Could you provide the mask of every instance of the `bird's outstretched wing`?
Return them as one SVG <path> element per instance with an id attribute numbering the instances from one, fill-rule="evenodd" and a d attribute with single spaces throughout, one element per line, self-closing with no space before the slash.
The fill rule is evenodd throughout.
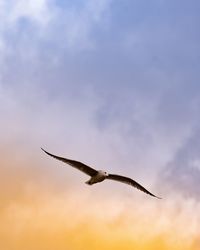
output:
<path id="1" fill-rule="evenodd" d="M 78 161 L 73 160 L 69 159 L 54 155 L 48 152 L 42 148 L 41 148 L 45 153 L 52 157 L 65 163 L 70 165 L 75 168 L 81 171 L 90 176 L 93 176 L 97 174 L 97 171 L 94 169 Z"/>
<path id="2" fill-rule="evenodd" d="M 132 179 L 128 177 L 121 176 L 121 175 L 110 174 L 105 178 L 108 179 L 121 182 L 132 186 L 152 196 L 160 199 L 162 198 L 158 197 L 151 193 L 138 183 Z"/>

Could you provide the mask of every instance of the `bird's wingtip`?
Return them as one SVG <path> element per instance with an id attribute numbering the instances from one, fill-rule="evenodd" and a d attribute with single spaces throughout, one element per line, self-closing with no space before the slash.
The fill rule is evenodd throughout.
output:
<path id="1" fill-rule="evenodd" d="M 41 150 L 46 153 L 48 152 L 41 147 Z"/>
<path id="2" fill-rule="evenodd" d="M 161 197 L 155 196 L 154 197 L 158 199 L 163 199 Z"/>

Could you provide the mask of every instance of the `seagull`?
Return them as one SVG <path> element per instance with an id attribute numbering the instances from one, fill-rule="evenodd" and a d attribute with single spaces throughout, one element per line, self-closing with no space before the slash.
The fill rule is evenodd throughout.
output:
<path id="1" fill-rule="evenodd" d="M 89 185 L 92 185 L 103 181 L 107 179 L 110 180 L 112 180 L 124 183 L 132 186 L 144 192 L 149 195 L 150 195 L 159 199 L 161 199 L 161 198 L 156 196 L 150 192 L 141 185 L 132 179 L 128 177 L 123 176 L 114 174 L 110 174 L 102 170 L 97 170 L 89 166 L 88 166 L 81 162 L 74 160 L 65 158 L 55 155 L 52 154 L 41 148 L 43 152 L 44 152 L 48 155 L 71 166 L 77 169 L 90 176 L 91 177 L 88 181 L 84 182 Z"/>

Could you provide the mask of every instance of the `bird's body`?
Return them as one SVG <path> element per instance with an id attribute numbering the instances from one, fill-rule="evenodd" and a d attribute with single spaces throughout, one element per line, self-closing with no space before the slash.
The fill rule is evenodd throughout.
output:
<path id="1" fill-rule="evenodd" d="M 128 177 L 123 176 L 114 174 L 109 174 L 106 172 L 102 170 L 98 170 L 98 171 L 88 166 L 81 162 L 69 159 L 54 155 L 42 149 L 45 153 L 52 157 L 65 163 L 77 169 L 90 176 L 91 177 L 86 183 L 86 184 L 91 185 L 101 182 L 107 179 L 108 179 L 124 183 L 132 186 L 154 197 L 159 198 L 150 192 L 141 185 L 132 179 Z"/>
<path id="2" fill-rule="evenodd" d="M 97 171 L 97 174 L 91 177 L 86 183 L 86 184 L 91 185 L 104 181 L 108 175 L 107 173 L 102 170 L 98 170 L 100 171 Z"/>

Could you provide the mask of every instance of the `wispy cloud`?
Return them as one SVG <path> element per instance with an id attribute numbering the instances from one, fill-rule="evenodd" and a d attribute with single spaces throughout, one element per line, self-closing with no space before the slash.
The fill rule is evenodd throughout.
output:
<path id="1" fill-rule="evenodd" d="M 0 30 L 0 39 L 2 46 L 8 42 L 10 37 L 23 41 L 24 37 L 28 38 L 30 44 L 33 40 L 37 41 L 39 39 L 40 42 L 51 43 L 57 44 L 60 48 L 73 50 L 73 51 L 85 49 L 90 49 L 94 47 L 95 40 L 92 34 L 96 26 L 102 26 L 108 23 L 108 15 L 106 14 L 110 9 L 110 5 L 112 1 L 108 0 L 104 1 L 92 1 L 88 0 L 80 5 L 75 3 L 68 8 L 63 8 L 59 1 L 51 1 L 43 0 L 31 1 L 33 0 L 25 1 L 21 0 L 15 1 L 3 1 L 1 3 L 1 10 L 0 15 L 1 19 Z M 31 47 L 34 46 L 33 42 Z"/>
<path id="2" fill-rule="evenodd" d="M 4 237 L 1 243 L 6 250 L 14 246 L 20 249 L 30 249 L 30 241 L 34 249 L 53 249 L 59 245 L 59 249 L 85 249 L 95 236 L 96 242 L 90 249 L 106 248 L 143 249 L 198 249 L 199 239 L 199 197 L 198 184 L 200 179 L 199 170 L 199 94 L 199 32 L 196 25 L 200 15 L 195 10 L 199 4 L 195 2 L 182 1 L 183 10 L 177 2 L 157 1 L 153 3 L 145 1 L 88 1 L 1 1 L 0 46 L 1 53 L 0 82 L 0 112 L 1 116 L 0 133 L 1 139 L 0 148 L 3 156 L 0 161 L 1 196 L 0 211 L 1 224 L 0 231 Z M 69 168 L 62 169 L 61 164 L 45 156 L 40 150 L 41 145 L 54 153 L 80 160 L 98 168 L 131 176 L 155 193 L 163 197 L 162 201 L 157 202 L 129 187 L 114 183 L 107 183 L 90 188 L 83 184 L 87 177 L 74 172 Z M 72 238 L 78 233 L 79 237 L 76 243 Z M 81 211 L 77 211 L 77 207 L 82 207 Z M 12 235 L 13 241 L 8 240 Z M 142 236 L 143 242 L 138 241 Z"/>

